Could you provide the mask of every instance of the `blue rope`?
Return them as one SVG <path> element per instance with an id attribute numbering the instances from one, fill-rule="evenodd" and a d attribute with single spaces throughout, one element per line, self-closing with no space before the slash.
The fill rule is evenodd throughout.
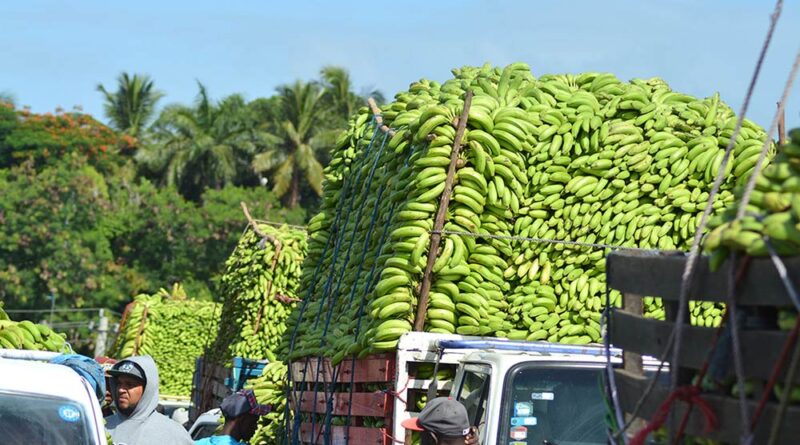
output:
<path id="1" fill-rule="evenodd" d="M 323 294 L 320 303 L 320 311 L 314 324 L 314 330 L 318 327 L 321 319 L 322 311 L 328 298 L 331 294 L 331 286 L 336 270 L 336 266 L 338 262 L 338 256 L 346 235 L 349 222 L 349 217 L 344 222 L 341 230 L 336 233 L 337 239 L 330 268 L 330 272 L 323 288 Z M 319 379 L 322 357 L 318 354 L 317 363 L 317 370 L 315 375 L 314 386 L 316 388 L 319 383 Z M 320 347 L 324 345 L 325 338 L 330 321 L 330 317 L 327 317 L 322 336 Z M 349 198 L 348 213 L 352 212 L 356 194 L 352 194 Z M 356 174 L 353 184 L 359 184 L 361 177 L 361 168 L 359 168 Z M 316 415 L 311 420 L 311 430 L 313 431 L 316 424 Z M 315 388 L 313 403 L 316 407 L 318 393 Z M 305 362 L 307 367 L 308 361 Z M 345 264 L 342 269 L 347 265 Z"/>
<path id="2" fill-rule="evenodd" d="M 357 233 L 360 227 L 361 219 L 363 215 L 364 206 L 359 206 L 356 215 L 355 225 L 347 247 L 344 260 L 340 268 L 338 280 L 336 283 L 335 289 L 330 297 L 328 312 L 323 330 L 320 346 L 324 345 L 326 335 L 327 335 L 336 305 L 338 301 L 341 284 L 348 265 Z M 388 139 L 388 134 L 384 134 L 384 138 L 372 164 L 365 184 L 363 188 L 365 197 L 369 194 L 371 184 L 374 178 L 374 174 Z M 327 445 L 330 441 L 330 421 L 332 406 L 332 398 L 328 398 L 326 406 L 326 423 L 324 426 L 324 443 Z M 328 282 L 325 289 L 326 293 L 330 290 L 329 287 L 335 274 L 336 258 L 334 260 Z M 315 380 L 315 386 L 319 381 L 319 376 L 321 368 L 322 354 L 319 354 L 317 360 L 317 370 Z M 356 197 L 356 194 L 352 194 L 349 210 L 352 212 Z M 349 221 L 349 217 L 345 222 L 345 229 L 343 229 L 340 244 L 344 239 L 346 232 L 346 226 Z M 314 392 L 314 406 L 316 406 L 318 392 Z M 332 385 L 335 385 L 335 373 L 333 377 Z M 315 418 L 312 422 L 312 432 L 315 422 Z M 323 295 L 323 300 L 327 297 Z M 321 316 L 317 320 L 318 323 Z"/>
<path id="3" fill-rule="evenodd" d="M 361 175 L 361 169 L 368 158 L 370 152 L 374 145 L 379 130 L 376 126 L 371 140 L 360 159 L 357 168 L 355 161 L 352 166 L 355 171 L 355 176 L 343 186 L 336 218 L 334 222 L 332 232 L 329 236 L 329 240 L 335 240 L 331 269 L 323 289 L 323 293 L 320 303 L 320 311 L 323 306 L 328 294 L 331 279 L 334 272 L 342 240 L 345 234 L 348 220 L 346 219 L 343 227 L 339 227 L 344 204 L 350 196 L 351 189 L 359 183 Z M 293 432 L 293 436 L 297 437 L 299 430 L 301 420 L 299 416 L 294 419 Z M 306 358 L 303 373 L 305 376 L 308 371 L 309 360 Z M 311 301 L 311 293 L 317 284 L 314 282 L 314 287 L 310 287 L 307 299 Z M 353 199 L 351 197 L 348 208 L 348 212 L 352 210 Z M 300 390 L 300 399 L 305 394 L 305 387 Z M 312 431 L 316 420 L 316 416 L 312 416 Z M 314 324 L 314 329 L 318 327 L 319 316 Z M 318 372 L 314 383 L 315 387 L 318 382 Z M 315 393 L 315 404 L 316 402 L 316 391 Z M 298 328 L 300 324 L 298 321 Z"/>
<path id="4" fill-rule="evenodd" d="M 340 220 L 343 207 L 351 185 L 355 181 L 351 180 L 349 181 L 345 180 L 342 187 L 342 194 L 340 195 L 335 217 L 331 226 L 333 230 L 327 239 L 318 263 L 315 268 L 310 285 L 300 309 L 290 342 L 289 353 L 289 357 L 293 354 L 300 325 L 302 324 L 303 318 L 308 305 L 311 302 L 314 289 L 316 288 L 317 280 L 323 260 L 334 238 Z M 292 435 L 292 445 L 298 444 L 298 435 L 301 417 L 297 414 L 293 420 Z M 368 153 L 371 149 L 378 133 L 379 128 L 376 127 L 372 138 L 361 159 L 357 159 L 352 164 L 354 167 L 359 161 L 363 162 L 367 157 Z M 285 408 L 284 423 L 285 421 L 284 430 L 288 433 L 289 429 L 288 424 L 290 416 L 289 402 Z M 293 390 L 292 373 L 289 371 L 288 376 L 289 385 L 287 389 L 287 400 L 290 400 L 291 393 Z M 308 360 L 306 360 L 303 373 L 305 376 L 308 366 Z M 375 125 L 375 118 L 373 118 L 370 125 Z M 301 398 L 305 390 L 304 387 L 300 392 Z M 284 436 L 283 444 L 286 444 L 287 437 Z"/>
<path id="5" fill-rule="evenodd" d="M 357 322 L 354 335 L 357 342 L 360 331 L 367 296 L 377 283 L 380 277 L 376 272 L 378 266 L 377 259 L 383 255 L 390 230 L 388 224 L 382 233 L 379 244 L 378 253 L 369 273 L 359 305 Z M 350 373 L 349 391 L 348 412 L 345 424 L 345 441 L 349 444 L 349 430 L 352 417 L 352 407 L 355 373 Z M 388 212 L 387 223 L 391 221 L 397 207 L 397 203 L 392 203 Z M 408 167 L 410 159 L 414 153 L 413 146 L 404 162 L 404 167 Z M 373 223 L 376 220 L 375 215 L 377 213 L 381 196 L 379 195 L 373 214 Z M 357 354 L 352 354 L 351 363 L 351 370 L 355 370 L 355 363 L 357 358 Z M 356 290 L 356 286 L 354 286 L 350 296 L 351 304 Z M 370 235 L 374 227 L 372 224 L 369 230 Z M 382 188 L 381 193 L 383 192 L 384 188 Z"/>

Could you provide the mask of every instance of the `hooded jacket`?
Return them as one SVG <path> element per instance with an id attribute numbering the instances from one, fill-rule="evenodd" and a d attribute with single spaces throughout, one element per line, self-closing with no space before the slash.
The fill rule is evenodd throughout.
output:
<path id="1" fill-rule="evenodd" d="M 151 445 L 155 444 L 174 445 L 193 444 L 191 437 L 185 429 L 176 422 L 155 411 L 159 400 L 159 379 L 156 364 L 150 356 L 138 356 L 125 359 L 139 365 L 146 376 L 146 384 L 141 398 L 131 415 L 127 416 L 118 411 L 106 419 L 106 425 L 115 445 Z M 112 382 L 112 392 L 116 406 L 118 397 L 115 385 Z"/>

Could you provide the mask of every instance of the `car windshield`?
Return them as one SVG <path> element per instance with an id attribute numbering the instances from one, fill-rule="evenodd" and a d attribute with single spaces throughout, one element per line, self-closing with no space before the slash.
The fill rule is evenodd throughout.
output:
<path id="1" fill-rule="evenodd" d="M 65 399 L 38 395 L 4 392 L 0 392 L 0 431 L 3 437 L 2 443 L 8 445 L 88 445 L 92 444 L 87 423 L 89 421 L 80 405 Z"/>
<path id="2" fill-rule="evenodd" d="M 517 445 L 598 445 L 606 443 L 605 416 L 606 410 L 601 389 L 601 370 L 558 366 L 547 367 L 523 365 L 512 370 L 507 376 L 500 430 L 500 444 Z"/>

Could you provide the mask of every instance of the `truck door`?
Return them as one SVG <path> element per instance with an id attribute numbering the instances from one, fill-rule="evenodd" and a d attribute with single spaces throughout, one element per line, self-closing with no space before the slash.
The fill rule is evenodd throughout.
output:
<path id="1" fill-rule="evenodd" d="M 538 363 L 523 363 L 510 369 L 505 378 L 497 445 L 602 445 L 607 443 L 605 415 L 607 411 L 603 398 L 602 379 L 602 367 L 582 364 L 545 365 Z"/>
<path id="2" fill-rule="evenodd" d="M 486 407 L 489 396 L 491 380 L 491 366 L 483 364 L 465 364 L 459 380 L 455 382 L 456 386 L 454 389 L 455 398 L 464 404 L 467 409 L 471 425 L 478 427 L 480 438 L 484 438 L 484 430 L 486 418 Z"/>

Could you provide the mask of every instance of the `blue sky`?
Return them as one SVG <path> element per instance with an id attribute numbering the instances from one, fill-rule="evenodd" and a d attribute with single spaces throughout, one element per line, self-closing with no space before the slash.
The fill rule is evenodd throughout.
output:
<path id="1" fill-rule="evenodd" d="M 192 101 L 197 91 L 195 79 L 204 82 L 215 98 L 237 92 L 250 99 L 271 94 L 276 86 L 298 78 L 313 79 L 324 64 L 336 64 L 348 68 L 358 88 L 377 87 L 390 97 L 421 77 L 442 81 L 448 78 L 451 67 L 488 62 L 502 66 L 515 60 L 529 62 L 535 74 L 608 70 L 623 79 L 658 76 L 666 79 L 675 90 L 698 96 L 708 96 L 719 90 L 724 100 L 738 111 L 767 27 L 773 1 L 508 1 L 496 0 L 367 2 L 363 1 L 143 1 L 128 2 L 89 0 L 80 1 L 6 0 L 0 6 L 0 92 L 11 93 L 19 105 L 29 105 L 37 113 L 80 104 L 85 111 L 102 117 L 101 96 L 94 90 L 98 82 L 113 87 L 115 77 L 122 71 L 150 74 L 167 95 L 161 104 Z M 748 117 L 768 127 L 800 40 L 800 3 L 788 1 L 777 30 Z M 800 126 L 800 84 L 787 107 L 787 127 Z"/>

